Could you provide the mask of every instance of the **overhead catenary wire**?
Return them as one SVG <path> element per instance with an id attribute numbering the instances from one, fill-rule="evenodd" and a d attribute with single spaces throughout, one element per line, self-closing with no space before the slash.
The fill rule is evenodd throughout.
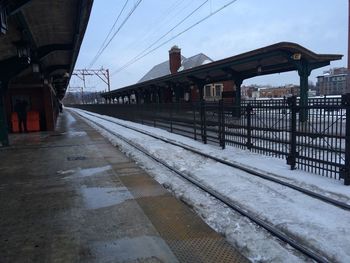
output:
<path id="1" fill-rule="evenodd" d="M 159 45 L 149 51 L 136 59 L 133 59 L 128 62 L 123 66 L 113 72 L 111 75 L 112 76 L 116 74 L 133 64 L 140 60 L 146 56 L 152 53 L 161 47 L 165 45 L 174 39 L 180 36 L 193 28 L 221 11 L 234 3 L 238 1 L 239 0 L 233 0 L 228 3 L 211 13 L 198 21 L 185 29 L 169 39 L 163 42 Z"/>
<path id="2" fill-rule="evenodd" d="M 117 30 L 114 32 L 112 36 L 105 45 L 102 49 L 98 54 L 97 56 L 91 65 L 92 67 L 95 62 L 96 64 L 96 62 L 106 49 L 115 37 L 120 31 L 123 27 L 134 12 L 143 0 L 138 0 L 134 6 L 130 11 L 126 17 L 119 26 Z"/>
<path id="3" fill-rule="evenodd" d="M 139 57 L 142 57 L 142 55 L 158 43 L 164 38 L 177 28 L 179 26 L 183 23 L 195 13 L 201 9 L 205 4 L 209 2 L 209 0 L 206 0 L 198 6 L 191 12 L 185 17 L 181 20 L 174 26 L 164 34 L 155 41 L 141 52 L 132 59 L 126 64 L 129 64 L 133 62 L 133 61 L 137 61 Z M 125 66 L 124 64 L 123 68 Z"/>
<path id="4" fill-rule="evenodd" d="M 88 67 L 89 68 L 91 68 L 95 62 L 96 59 L 99 53 L 100 53 L 107 41 L 114 29 L 121 16 L 125 9 L 129 1 L 130 0 L 126 0 L 122 8 L 113 24 L 110 30 L 105 38 L 98 51 L 93 59 L 90 63 Z"/>
<path id="5" fill-rule="evenodd" d="M 133 49 L 142 45 L 147 42 L 147 43 L 153 41 L 152 38 L 158 36 L 161 31 L 164 27 L 168 27 L 170 23 L 168 22 L 171 22 L 186 10 L 186 8 L 190 6 L 193 2 L 188 3 L 188 1 L 184 0 L 178 0 L 170 6 L 165 10 L 160 12 L 162 15 L 155 21 L 145 30 L 146 34 L 143 34 L 133 42 L 128 44 L 128 48 Z M 185 1 L 185 7 L 180 8 L 181 6 Z"/>
<path id="6" fill-rule="evenodd" d="M 149 33 L 148 34 L 143 36 L 142 40 L 138 39 L 136 43 L 144 43 L 147 38 L 151 35 L 151 31 L 153 31 L 153 33 L 159 32 L 160 28 L 156 28 L 155 26 L 161 24 L 161 28 L 165 25 L 164 23 L 169 17 L 171 21 L 174 17 L 178 17 L 179 14 L 184 11 L 184 9 L 180 10 L 177 7 L 181 5 L 183 3 L 187 1 L 185 0 L 176 0 L 163 12 L 163 16 L 156 21 L 150 29 L 145 31 Z M 88 67 L 85 68 L 90 69 L 91 69 L 95 60 L 99 54 L 109 38 L 117 24 L 127 5 L 130 1 L 126 0 L 118 14 L 118 15 L 101 45 L 93 59 L 91 61 Z M 95 79 L 91 85 L 91 86 L 95 87 L 98 86 L 98 80 Z M 169 16 L 169 14 L 175 12 L 173 11 L 178 11 L 176 15 L 172 16 Z M 188 2 L 186 6 L 189 6 Z"/>

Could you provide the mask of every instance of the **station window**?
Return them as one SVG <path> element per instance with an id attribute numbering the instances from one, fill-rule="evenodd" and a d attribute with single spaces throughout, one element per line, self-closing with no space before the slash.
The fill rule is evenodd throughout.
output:
<path id="1" fill-rule="evenodd" d="M 212 96 L 211 89 L 211 85 L 206 85 L 205 88 L 205 92 L 204 96 L 207 97 L 211 97 Z"/>
<path id="2" fill-rule="evenodd" d="M 215 87 L 215 97 L 221 97 L 223 87 L 222 84 L 216 84 Z"/>
<path id="3" fill-rule="evenodd" d="M 204 97 L 208 100 L 213 101 L 217 101 L 215 100 L 221 99 L 223 89 L 223 85 L 221 84 L 209 84 L 204 87 Z"/>

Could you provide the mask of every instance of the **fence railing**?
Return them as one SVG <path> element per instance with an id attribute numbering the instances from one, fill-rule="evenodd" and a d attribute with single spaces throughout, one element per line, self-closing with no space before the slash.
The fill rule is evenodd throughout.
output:
<path id="1" fill-rule="evenodd" d="M 337 98 L 308 99 L 308 106 L 300 106 L 299 101 L 295 96 L 287 99 L 274 100 L 244 100 L 240 107 L 220 101 L 216 102 L 181 103 L 153 104 L 89 104 L 72 106 L 94 112 L 157 127 L 198 140 L 208 143 L 219 145 L 223 148 L 227 145 L 234 146 L 254 152 L 285 159 L 292 169 L 299 169 L 336 179 L 343 179 L 346 185 L 350 185 L 350 120 L 350 94 Z M 307 112 L 307 121 L 299 122 L 299 116 L 300 112 Z"/>

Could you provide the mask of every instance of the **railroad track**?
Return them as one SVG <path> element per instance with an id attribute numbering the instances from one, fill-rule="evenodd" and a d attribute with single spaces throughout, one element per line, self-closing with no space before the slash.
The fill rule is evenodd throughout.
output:
<path id="1" fill-rule="evenodd" d="M 323 195 L 301 187 L 292 184 L 271 176 L 264 174 L 252 169 L 238 164 L 231 161 L 224 160 L 219 158 L 202 152 L 198 150 L 188 146 L 163 137 L 157 136 L 148 132 L 117 122 L 102 117 L 89 112 L 85 112 L 85 114 L 101 119 L 120 126 L 140 133 L 162 141 L 169 144 L 179 147 L 201 156 L 215 161 L 239 170 L 243 171 L 247 173 L 261 178 L 287 187 L 302 193 L 326 203 L 328 203 L 343 209 L 350 211 L 350 205 L 346 203 L 339 201 Z"/>
<path id="2" fill-rule="evenodd" d="M 195 186 L 226 205 L 235 211 L 248 218 L 259 226 L 266 230 L 274 236 L 288 244 L 292 247 L 308 257 L 318 262 L 329 262 L 333 261 L 312 248 L 307 247 L 294 237 L 280 230 L 273 225 L 263 220 L 250 211 L 249 211 L 215 190 L 196 180 L 187 173 L 178 170 L 168 164 L 164 161 L 151 154 L 145 149 L 139 145 L 112 130 L 105 127 L 99 123 L 91 120 L 78 113 L 81 117 L 86 119 L 95 125 L 111 134 L 139 151 Z M 269 176 L 264 175 L 245 167 L 242 167 L 238 165 L 198 151 L 198 150 L 192 148 L 170 140 L 150 134 L 149 133 L 127 125 L 116 122 L 88 112 L 83 112 L 86 114 L 137 132 L 187 150 L 191 152 L 216 161 L 234 168 L 276 183 L 286 186 L 315 198 L 324 202 L 332 204 L 343 209 L 350 210 L 350 205 L 338 201 L 290 184 Z"/>

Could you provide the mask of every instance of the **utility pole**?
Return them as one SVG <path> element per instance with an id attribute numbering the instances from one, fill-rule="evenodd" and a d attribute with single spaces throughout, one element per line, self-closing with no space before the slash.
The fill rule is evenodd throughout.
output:
<path id="1" fill-rule="evenodd" d="M 84 100 L 83 95 L 84 97 L 83 88 L 84 87 L 78 87 L 80 86 L 75 87 L 69 86 L 68 89 L 69 92 L 71 92 L 75 93 L 80 92 L 81 99 L 80 103 L 82 103 L 83 105 Z M 68 103 L 79 104 L 79 101 L 76 100 L 76 97 L 73 96 L 72 100 L 73 101 Z"/>
<path id="2" fill-rule="evenodd" d="M 106 69 L 106 75 L 108 84 L 107 82 L 108 89 L 108 92 L 110 92 L 110 80 L 109 69 Z"/>

